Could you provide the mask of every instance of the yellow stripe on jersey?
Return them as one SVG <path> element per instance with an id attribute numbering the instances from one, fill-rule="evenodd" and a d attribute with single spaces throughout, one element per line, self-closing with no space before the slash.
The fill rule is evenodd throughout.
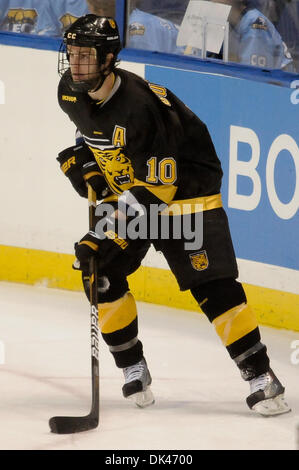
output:
<path id="1" fill-rule="evenodd" d="M 135 178 L 134 181 L 134 187 L 142 186 L 155 196 L 155 197 L 159 199 L 163 202 L 167 204 L 169 204 L 173 199 L 177 190 L 177 187 L 173 185 L 155 185 L 149 184 Z"/>
<path id="2" fill-rule="evenodd" d="M 105 203 L 112 202 L 116 202 L 118 199 L 119 195 L 113 194 L 112 194 L 108 196 L 103 199 L 104 204 Z"/>
<path id="3" fill-rule="evenodd" d="M 173 200 L 161 213 L 161 215 L 185 215 L 205 211 L 222 207 L 222 201 L 221 194 L 217 194 L 215 195 L 195 198 L 182 200 Z"/>
<path id="4" fill-rule="evenodd" d="M 243 303 L 231 309 L 214 319 L 213 324 L 219 337 L 224 345 L 224 346 L 228 346 L 243 337 L 247 334 L 254 330 L 258 325 L 256 317 L 251 308 L 245 303 Z"/>
<path id="5" fill-rule="evenodd" d="M 129 291 L 123 297 L 113 302 L 109 302 L 98 305 L 99 309 L 99 325 L 101 332 L 105 334 L 112 333 L 116 331 L 124 328 L 130 324 L 136 318 L 137 314 L 137 310 L 135 300 L 133 296 Z"/>
<path id="6" fill-rule="evenodd" d="M 214 195 L 195 198 L 180 200 L 172 200 L 170 204 L 166 208 L 161 211 L 161 215 L 165 216 L 174 215 L 183 215 L 220 208 L 223 206 L 222 202 L 222 198 L 221 193 Z M 117 201 L 119 196 L 114 194 L 113 195 L 107 196 L 104 200 L 105 203 Z M 138 180 L 138 186 L 142 186 L 149 190 L 149 186 L 142 182 Z M 166 186 L 159 186 L 160 190 Z M 169 192 L 174 192 L 172 188 Z M 161 197 L 162 192 L 159 192 Z"/>

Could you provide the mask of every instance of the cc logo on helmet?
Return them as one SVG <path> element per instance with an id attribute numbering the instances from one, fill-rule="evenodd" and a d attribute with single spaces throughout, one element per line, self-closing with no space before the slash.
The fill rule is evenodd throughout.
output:
<path id="1" fill-rule="evenodd" d="M 67 38 L 70 39 L 76 39 L 76 33 L 72 33 L 70 31 L 67 35 Z"/>

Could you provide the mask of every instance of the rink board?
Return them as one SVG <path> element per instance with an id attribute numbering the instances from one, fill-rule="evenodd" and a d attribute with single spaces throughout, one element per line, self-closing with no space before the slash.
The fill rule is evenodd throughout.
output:
<path id="1" fill-rule="evenodd" d="M 74 260 L 74 256 L 37 250 L 0 246 L 1 259 L 0 280 L 24 283 L 32 285 L 40 285 L 45 287 L 75 290 L 82 290 L 81 273 L 70 268 Z M 172 307 L 201 312 L 195 300 L 189 292 L 181 292 L 172 273 L 167 269 L 156 268 L 142 265 L 134 274 L 129 277 L 129 284 L 132 292 L 137 300 L 164 305 Z M 259 323 L 275 327 L 299 331 L 298 295 L 244 283 L 244 287 L 248 300 L 256 313 Z"/>

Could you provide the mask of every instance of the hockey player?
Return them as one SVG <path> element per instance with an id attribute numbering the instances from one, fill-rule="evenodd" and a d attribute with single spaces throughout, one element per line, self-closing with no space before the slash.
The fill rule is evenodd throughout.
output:
<path id="1" fill-rule="evenodd" d="M 222 206 L 220 193 L 222 170 L 207 128 L 203 122 L 170 91 L 162 86 L 150 83 L 132 73 L 115 67 L 121 45 L 117 25 L 113 18 L 86 15 L 75 22 L 64 35 L 64 41 L 59 57 L 59 72 L 61 76 L 58 92 L 59 103 L 84 138 L 83 144 L 63 150 L 58 157 L 61 168 L 81 196 L 86 196 L 86 181 L 96 190 L 98 201 L 109 195 L 99 205 L 98 210 L 105 203 L 117 204 L 115 212 L 99 217 L 102 229 L 90 230 L 75 246 L 75 253 L 82 271 L 84 288 L 88 294 L 88 260 L 96 255 L 99 269 L 99 324 L 103 338 L 112 354 L 118 367 L 123 369 L 125 380 L 123 395 L 134 399 L 138 406 L 147 406 L 155 401 L 150 388 L 151 378 L 138 334 L 138 317 L 134 299 L 129 290 L 127 276 L 138 268 L 151 243 L 163 253 L 182 291 L 189 289 L 214 327 L 230 356 L 239 368 L 242 378 L 250 383 L 250 394 L 247 399 L 249 407 L 264 415 L 283 413 L 290 410 L 284 399 L 284 388 L 271 370 L 265 344 L 262 343 L 256 318 L 247 302 L 242 285 L 237 281 L 238 271 L 226 215 Z M 167 216 L 170 223 L 170 235 L 167 240 L 159 227 L 159 239 L 154 238 L 150 229 L 146 237 L 124 237 L 119 230 L 120 224 L 128 224 L 137 219 L 152 224 L 151 209 L 158 207 L 161 227 Z M 186 248 L 186 236 L 176 237 L 175 222 L 184 220 L 183 208 L 187 208 L 196 233 L 203 229 L 203 244 L 195 249 Z"/>

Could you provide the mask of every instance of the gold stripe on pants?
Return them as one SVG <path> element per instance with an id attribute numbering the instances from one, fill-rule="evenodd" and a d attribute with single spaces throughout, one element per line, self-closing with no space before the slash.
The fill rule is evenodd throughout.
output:
<path id="1" fill-rule="evenodd" d="M 228 346 L 246 335 L 258 327 L 258 325 L 256 317 L 249 306 L 245 303 L 243 303 L 231 309 L 214 319 L 213 323 L 215 327 L 217 334 L 221 338 L 222 342 L 225 346 Z"/>
<path id="2" fill-rule="evenodd" d="M 136 318 L 137 314 L 137 310 L 135 300 L 133 296 L 129 291 L 123 297 L 113 302 L 109 302 L 103 303 L 98 305 L 99 309 L 99 325 L 101 332 L 105 334 L 112 333 L 116 331 L 124 328 L 130 324 Z"/>

